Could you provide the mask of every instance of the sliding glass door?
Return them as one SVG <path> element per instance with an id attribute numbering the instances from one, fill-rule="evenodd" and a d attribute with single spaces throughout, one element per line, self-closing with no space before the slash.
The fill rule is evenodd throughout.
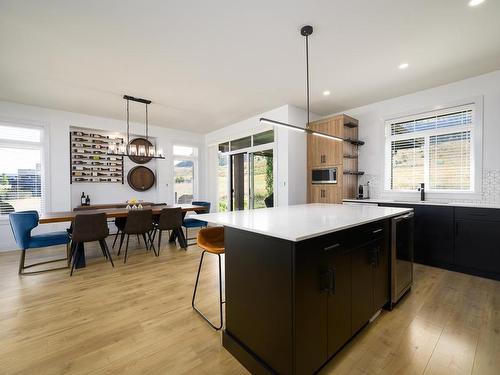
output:
<path id="1" fill-rule="evenodd" d="M 231 197 L 229 210 L 240 210 L 269 207 L 273 207 L 273 149 L 259 151 L 230 154 L 230 184 Z"/>

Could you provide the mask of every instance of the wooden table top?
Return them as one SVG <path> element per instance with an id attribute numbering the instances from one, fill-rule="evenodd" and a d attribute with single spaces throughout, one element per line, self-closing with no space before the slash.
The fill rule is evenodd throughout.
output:
<path id="1" fill-rule="evenodd" d="M 125 208 L 109 208 L 105 209 L 100 209 L 80 211 L 71 211 L 49 212 L 42 214 L 39 219 L 39 223 L 42 224 L 51 223 L 68 222 L 72 221 L 77 214 L 107 213 L 106 214 L 108 218 L 125 217 L 127 216 L 129 211 Z M 145 206 L 144 209 L 151 209 L 154 214 L 159 214 L 163 208 L 171 208 L 180 207 L 184 213 L 191 211 L 198 212 L 202 212 L 206 211 L 206 207 L 187 204 L 175 204 L 172 205 Z"/>

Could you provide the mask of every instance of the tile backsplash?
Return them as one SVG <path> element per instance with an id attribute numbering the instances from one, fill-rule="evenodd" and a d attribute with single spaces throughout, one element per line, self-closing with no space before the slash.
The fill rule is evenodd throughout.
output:
<path id="1" fill-rule="evenodd" d="M 493 204 L 500 204 L 500 169 L 492 169 L 488 170 L 484 170 L 482 180 L 482 190 L 481 199 L 451 199 L 449 200 L 455 202 L 470 203 Z M 370 197 L 374 199 L 381 198 L 383 190 L 383 177 L 375 174 L 365 174 L 359 178 L 359 183 L 365 185 L 369 180 L 370 184 Z M 428 200 L 432 202 L 432 199 Z"/>

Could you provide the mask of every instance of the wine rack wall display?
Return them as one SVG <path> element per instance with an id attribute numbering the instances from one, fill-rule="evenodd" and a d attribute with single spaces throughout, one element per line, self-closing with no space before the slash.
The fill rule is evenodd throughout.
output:
<path id="1" fill-rule="evenodd" d="M 119 144 L 123 143 L 123 138 L 110 136 L 91 131 L 72 130 L 70 133 L 70 153 L 71 183 L 124 183 L 124 175 L 123 156 L 108 155 L 108 149 L 110 144 Z"/>

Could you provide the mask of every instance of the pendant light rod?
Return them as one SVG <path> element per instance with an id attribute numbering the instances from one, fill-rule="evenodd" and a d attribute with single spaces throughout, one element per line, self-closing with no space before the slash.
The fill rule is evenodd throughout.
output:
<path id="1" fill-rule="evenodd" d="M 125 96 L 124 94 L 123 99 L 138 102 L 144 104 L 150 104 L 152 103 L 151 100 L 141 98 L 137 98 L 132 96 L 126 95 Z"/>
<path id="2" fill-rule="evenodd" d="M 305 36 L 305 41 L 306 63 L 306 90 L 307 112 L 307 120 L 306 127 L 309 127 L 310 119 L 310 89 L 309 66 L 309 45 L 308 40 L 309 36 L 313 33 L 313 27 L 309 25 L 308 25 L 301 27 L 301 35 Z"/>
<path id="3" fill-rule="evenodd" d="M 126 112 L 127 130 L 127 150 L 130 143 L 130 132 L 129 115 L 129 98 L 126 98 Z"/>
<path id="4" fill-rule="evenodd" d="M 344 141 L 344 138 L 339 137 L 335 136 L 325 133 L 310 129 L 309 127 L 310 119 L 310 94 L 309 71 L 309 45 L 308 40 L 309 36 L 313 33 L 313 27 L 309 25 L 305 25 L 300 29 L 300 34 L 305 37 L 306 65 L 306 88 L 307 122 L 305 128 L 293 125 L 270 119 L 262 117 L 259 119 L 260 123 L 266 123 L 277 126 L 288 128 L 288 129 L 307 133 L 312 135 L 326 138 L 338 141 Z"/>

